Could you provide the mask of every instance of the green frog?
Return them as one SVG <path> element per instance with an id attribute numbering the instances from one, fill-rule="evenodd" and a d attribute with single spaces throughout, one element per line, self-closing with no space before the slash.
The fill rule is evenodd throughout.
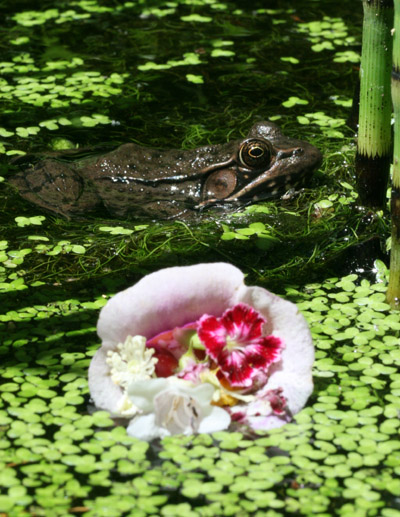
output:
<path id="1" fill-rule="evenodd" d="M 160 150 L 147 148 L 131 143 L 124 144 L 105 154 L 93 154 L 77 160 L 77 154 L 83 150 L 61 151 L 43 157 L 12 177 L 11 182 L 25 199 L 45 209 L 68 218 L 105 208 L 109 215 L 123 218 L 135 215 L 163 218 L 180 217 L 187 213 L 199 212 L 213 206 L 241 205 L 281 195 L 292 188 L 300 187 L 320 164 L 322 157 L 318 149 L 306 142 L 284 136 L 277 125 L 266 121 L 254 124 L 245 138 L 218 145 L 208 145 L 192 150 Z M 23 157 L 19 161 L 26 164 L 29 158 Z"/>

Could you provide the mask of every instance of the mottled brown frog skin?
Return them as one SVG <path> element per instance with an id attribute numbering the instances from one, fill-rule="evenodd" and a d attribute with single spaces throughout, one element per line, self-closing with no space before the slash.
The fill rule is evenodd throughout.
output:
<path id="1" fill-rule="evenodd" d="M 48 156 L 10 178 L 11 182 L 25 199 L 45 209 L 69 218 L 105 207 L 110 215 L 123 218 L 135 215 L 144 215 L 153 218 L 178 217 L 189 211 L 200 211 L 211 206 L 227 204 L 247 204 L 255 201 L 278 196 L 293 187 L 300 187 L 320 164 L 322 159 L 320 151 L 307 142 L 285 137 L 274 123 L 260 121 L 252 127 L 246 138 L 219 145 L 210 145 L 191 150 L 174 150 L 164 151 L 146 148 L 132 143 L 125 144 L 106 154 L 76 160 L 77 151 L 61 151 Z"/>

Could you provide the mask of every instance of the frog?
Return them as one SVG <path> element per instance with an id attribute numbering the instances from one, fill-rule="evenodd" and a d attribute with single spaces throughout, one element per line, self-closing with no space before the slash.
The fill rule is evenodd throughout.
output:
<path id="1" fill-rule="evenodd" d="M 322 162 L 322 155 L 316 147 L 305 141 L 285 136 L 275 122 L 261 121 L 253 124 L 246 137 L 215 145 L 207 145 L 191 150 L 162 150 L 144 147 L 135 143 L 126 143 L 105 153 L 94 148 L 89 154 L 87 149 L 52 152 L 32 160 L 32 156 L 20 158 L 20 171 L 13 175 L 10 180 L 22 197 L 46 210 L 69 219 L 96 211 L 118 218 L 128 218 L 135 216 L 166 219 L 183 217 L 187 214 L 200 214 L 212 207 L 236 207 L 280 196 L 291 189 L 300 189 Z"/>

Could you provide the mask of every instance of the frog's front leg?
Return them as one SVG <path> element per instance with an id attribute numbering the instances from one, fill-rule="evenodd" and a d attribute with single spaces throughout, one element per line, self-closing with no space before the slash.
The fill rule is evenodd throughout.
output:
<path id="1" fill-rule="evenodd" d="M 94 209 L 101 204 L 100 200 L 96 194 L 86 187 L 82 178 L 78 173 L 73 165 L 50 159 L 38 162 L 35 166 L 27 170 L 22 171 L 10 178 L 10 182 L 18 188 L 20 195 L 29 201 L 43 208 L 61 215 L 68 218 L 74 215 L 82 214 Z"/>

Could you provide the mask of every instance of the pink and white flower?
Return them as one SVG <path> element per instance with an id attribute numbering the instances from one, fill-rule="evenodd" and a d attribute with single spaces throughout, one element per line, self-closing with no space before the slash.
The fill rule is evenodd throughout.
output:
<path id="1" fill-rule="evenodd" d="M 111 372 L 110 357 L 114 358 L 113 365 L 123 364 L 117 357 L 109 355 L 119 351 L 118 345 L 125 342 L 129 336 L 143 336 L 155 351 L 152 357 L 156 359 L 167 353 L 166 381 L 182 374 L 182 382 L 210 384 L 214 391 L 209 406 L 216 404 L 233 418 L 241 412 L 245 422 L 252 427 L 266 429 L 283 425 L 291 414 L 295 414 L 303 408 L 313 388 L 311 373 L 314 356 L 314 350 L 307 323 L 294 304 L 276 296 L 261 287 L 245 286 L 242 271 L 224 262 L 163 269 L 145 277 L 136 284 L 112 297 L 101 311 L 97 331 L 103 343 L 92 359 L 89 370 L 89 385 L 91 396 L 96 406 L 131 421 L 127 431 L 135 433 L 133 422 L 145 417 L 154 434 L 143 434 L 145 439 L 166 434 L 166 422 L 181 421 L 182 415 L 190 415 L 188 408 L 194 405 L 189 394 L 172 395 L 176 403 L 163 413 L 161 406 L 156 410 L 154 405 L 148 414 L 137 406 L 131 382 L 115 383 L 119 372 Z M 194 349 L 193 356 L 198 365 L 187 362 L 183 370 L 175 367 L 187 348 L 187 331 L 194 333 L 196 325 L 203 350 Z M 187 423 L 180 426 L 186 430 L 201 431 L 201 423 Z M 148 385 L 159 377 L 134 381 Z M 136 365 L 130 364 L 124 371 L 137 371 Z M 172 407 L 180 407 L 178 415 L 171 414 Z M 208 362 L 201 357 L 208 353 Z M 133 406 L 127 409 L 128 398 Z"/>

